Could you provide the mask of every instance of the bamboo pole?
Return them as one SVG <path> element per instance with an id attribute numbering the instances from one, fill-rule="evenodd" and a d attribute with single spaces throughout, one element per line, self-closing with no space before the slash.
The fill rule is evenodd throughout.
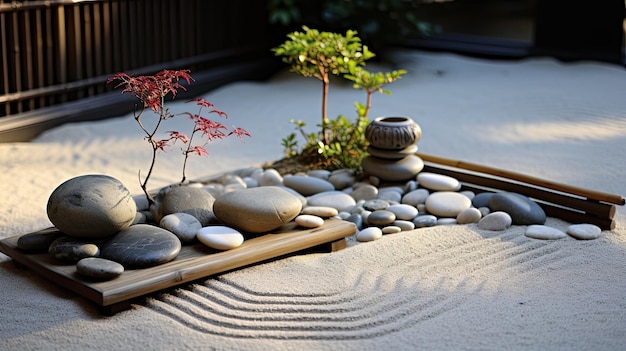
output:
<path id="1" fill-rule="evenodd" d="M 424 161 L 463 169 L 492 175 L 510 179 L 554 190 L 577 195 L 584 197 L 590 200 L 607 202 L 619 205 L 626 205 L 626 199 L 621 195 L 612 194 L 578 187 L 538 178 L 514 172 L 476 164 L 468 162 L 457 160 L 421 153 L 416 154 Z"/>

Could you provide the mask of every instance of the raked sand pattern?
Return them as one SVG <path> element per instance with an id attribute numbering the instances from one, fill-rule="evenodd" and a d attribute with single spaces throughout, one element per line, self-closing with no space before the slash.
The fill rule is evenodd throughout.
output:
<path id="1" fill-rule="evenodd" d="M 16 269 L 7 257 L 0 254 L 0 350 L 249 350 L 514 350 L 623 350 L 626 340 L 626 207 L 617 207 L 616 229 L 602 232 L 597 240 L 577 240 L 570 236 L 557 240 L 537 240 L 524 236 L 525 226 L 513 226 L 503 231 L 484 231 L 474 224 L 439 226 L 386 235 L 372 243 L 350 240 L 347 248 L 338 252 L 288 257 L 215 276 L 136 300 L 131 309 L 106 318 L 93 303 L 26 270 Z M 598 191 L 626 195 L 626 71 L 620 66 L 591 62 L 562 63 L 545 57 L 516 61 L 484 60 L 449 54 L 408 51 L 398 53 L 398 67 L 408 70 L 407 76 L 389 86 L 392 96 L 374 95 L 371 116 L 411 116 L 421 127 L 420 152 L 486 165 Z M 133 194 L 140 194 L 136 172 L 148 166 L 149 151 L 130 114 L 109 120 L 66 125 L 49 131 L 30 143 L 0 144 L 0 238 L 41 230 L 51 224 L 46 216 L 46 199 L 61 182 L 77 175 L 103 173 L 121 180 Z M 188 178 L 197 179 L 282 158 L 280 139 L 294 130 L 288 119 L 303 119 L 309 127 L 317 125 L 321 88 L 317 80 L 297 77 L 285 70 L 266 82 L 237 82 L 209 92 L 204 97 L 229 114 L 228 122 L 245 128 L 254 136 L 242 143 L 234 139 L 208 145 L 209 157 L 190 162 Z M 349 86 L 331 84 L 328 116 L 353 116 L 353 103 L 365 98 Z M 167 171 L 181 167 L 178 149 L 161 155 L 151 187 L 156 188 L 179 181 L 179 174 Z M 185 130 L 182 120 L 169 120 L 164 130 Z M 547 225 L 565 231 L 569 224 L 549 217 Z M 174 114 L 187 110 L 183 101 L 170 105 Z"/>
<path id="2" fill-rule="evenodd" d="M 494 288 L 491 278 L 504 274 L 526 275 L 531 280 L 536 269 L 556 269 L 568 256 L 562 249 L 562 242 L 528 239 L 518 230 L 502 232 L 481 231 L 474 225 L 469 225 L 464 229 L 445 238 L 435 232 L 446 232 L 442 225 L 438 231 L 426 227 L 413 233 L 394 234 L 394 245 L 399 245 L 412 254 L 376 262 L 374 258 L 371 265 L 354 268 L 339 285 L 329 289 L 331 282 L 319 281 L 317 286 L 307 287 L 302 291 L 295 285 L 293 293 L 270 289 L 258 290 L 249 288 L 245 281 L 238 283 L 237 274 L 227 275 L 155 296 L 147 301 L 146 307 L 198 332 L 238 338 L 339 340 L 348 339 L 366 339 L 394 333 L 444 315 L 460 305 L 472 303 L 472 297 Z M 349 260 L 352 250 L 331 254 L 347 256 L 338 260 Z M 437 237 L 435 246 L 424 246 L 424 241 L 432 242 L 433 235 Z M 437 277 L 434 281 L 423 277 Z"/>

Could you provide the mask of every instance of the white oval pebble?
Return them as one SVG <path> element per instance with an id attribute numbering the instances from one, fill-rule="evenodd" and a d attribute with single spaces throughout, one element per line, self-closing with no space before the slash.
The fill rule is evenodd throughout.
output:
<path id="1" fill-rule="evenodd" d="M 369 227 L 363 229 L 356 234 L 356 240 L 362 242 L 373 241 L 381 238 L 383 234 L 381 229 L 377 227 Z"/>
<path id="2" fill-rule="evenodd" d="M 566 229 L 566 233 L 573 237 L 577 239 L 584 240 L 590 240 L 599 238 L 601 234 L 601 228 L 595 225 L 591 224 L 573 224 Z"/>
<path id="3" fill-rule="evenodd" d="M 427 211 L 431 214 L 442 217 L 455 217 L 462 211 L 471 207 L 471 200 L 460 193 L 448 191 L 442 191 L 433 193 L 427 198 L 425 203 Z"/>
<path id="4" fill-rule="evenodd" d="M 240 232 L 233 228 L 225 226 L 208 226 L 200 229 L 196 234 L 196 236 L 200 242 L 209 247 L 219 250 L 229 250 L 241 246 L 244 241 L 244 237 Z"/>
<path id="5" fill-rule="evenodd" d="M 324 219 L 318 216 L 305 214 L 301 214 L 303 215 L 299 215 L 295 218 L 295 222 L 299 225 L 303 227 L 310 228 L 316 228 L 322 226 L 324 223 Z"/>
<path id="6" fill-rule="evenodd" d="M 525 236 L 536 239 L 551 240 L 561 239 L 567 237 L 566 233 L 560 230 L 544 225 L 529 225 L 526 229 Z"/>
<path id="7" fill-rule="evenodd" d="M 461 186 L 460 182 L 456 179 L 452 177 L 444 175 L 434 173 L 426 172 L 422 172 L 417 175 L 417 180 L 420 186 L 431 190 L 442 191 L 455 191 L 459 190 Z"/>
<path id="8" fill-rule="evenodd" d="M 389 211 L 395 214 L 397 219 L 404 220 L 411 220 L 418 215 L 418 209 L 413 206 L 405 204 L 396 204 L 388 206 L 385 210 Z"/>

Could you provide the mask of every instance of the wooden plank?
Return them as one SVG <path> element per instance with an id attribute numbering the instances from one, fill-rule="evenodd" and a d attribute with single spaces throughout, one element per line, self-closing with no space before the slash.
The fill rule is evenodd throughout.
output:
<path id="1" fill-rule="evenodd" d="M 33 254 L 25 253 L 17 248 L 18 236 L 0 241 L 0 251 L 9 256 L 15 261 L 31 269 L 42 276 L 102 306 L 109 306 L 126 302 L 130 299 L 224 272 L 298 252 L 305 249 L 329 243 L 335 249 L 341 249 L 344 238 L 356 233 L 356 227 L 353 223 L 336 219 L 327 219 L 322 227 L 311 229 L 304 229 L 291 222 L 273 232 L 246 239 L 240 247 L 226 251 L 213 250 L 199 243 L 192 245 L 185 245 L 175 260 L 165 264 L 145 269 L 126 270 L 119 278 L 108 281 L 90 281 L 77 274 L 75 265 L 61 263 L 47 253 Z"/>

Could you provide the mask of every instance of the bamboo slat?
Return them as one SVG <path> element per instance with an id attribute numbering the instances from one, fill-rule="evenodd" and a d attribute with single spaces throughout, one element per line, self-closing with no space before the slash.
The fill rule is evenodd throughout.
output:
<path id="1" fill-rule="evenodd" d="M 559 218 L 574 223 L 589 223 L 597 225 L 602 229 L 611 230 L 615 228 L 614 218 L 616 211 L 616 205 L 624 205 L 626 201 L 623 196 L 568 185 L 509 171 L 462 161 L 419 153 L 418 154 L 425 162 L 424 171 L 447 175 L 457 179 L 462 183 L 464 189 L 473 191 L 478 193 L 488 191 L 493 192 L 504 191 L 520 193 L 532 199 L 542 207 L 548 216 Z"/>

